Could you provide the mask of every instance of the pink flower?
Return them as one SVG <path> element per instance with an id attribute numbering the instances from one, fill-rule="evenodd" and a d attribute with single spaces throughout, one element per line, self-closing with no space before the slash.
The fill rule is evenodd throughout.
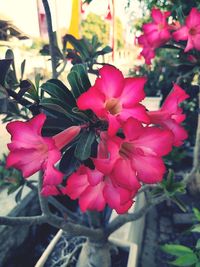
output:
<path id="1" fill-rule="evenodd" d="M 8 146 L 10 152 L 7 158 L 6 167 L 14 167 L 22 171 L 24 177 L 26 178 L 41 170 L 44 172 L 43 183 L 43 187 L 42 191 L 43 195 L 55 195 L 59 193 L 58 189 L 55 187 L 62 182 L 63 174 L 54 167 L 55 163 L 59 161 L 61 157 L 60 149 L 69 143 L 80 131 L 80 126 L 73 126 L 58 134 L 53 137 L 42 137 L 41 134 L 42 127 L 46 119 L 46 114 L 40 114 L 27 122 L 23 122 L 19 121 L 12 122 L 7 125 L 7 131 L 12 135 L 11 142 Z"/>
<path id="2" fill-rule="evenodd" d="M 162 13 L 159 9 L 153 8 L 151 13 L 153 20 L 153 22 L 148 23 L 144 24 L 142 28 L 144 33 L 144 34 L 138 37 L 138 41 L 139 43 L 143 48 L 142 52 L 140 53 L 145 59 L 145 63 L 147 64 L 151 64 L 151 58 L 152 60 L 155 56 L 155 49 L 166 43 L 170 38 L 171 36 L 170 31 L 170 27 L 167 23 L 166 19 L 170 16 L 170 12 L 164 12 Z"/>
<path id="3" fill-rule="evenodd" d="M 151 64 L 151 60 L 155 57 L 155 47 L 149 43 L 148 39 L 147 39 L 146 35 L 140 35 L 142 36 L 138 37 L 138 42 L 143 48 L 140 54 L 142 56 L 145 58 L 145 62 L 148 66 L 149 65 Z"/>
<path id="4" fill-rule="evenodd" d="M 164 130 L 154 127 L 145 127 L 138 121 L 130 117 L 123 125 L 123 130 L 125 137 L 123 139 L 116 136 L 112 138 L 108 137 L 107 142 L 107 148 L 108 152 L 106 158 L 106 155 L 94 159 L 94 163 L 97 169 L 102 172 L 111 177 L 111 180 L 121 187 L 131 190 L 135 187 L 135 182 L 137 179 L 145 183 L 155 183 L 161 181 L 165 171 L 165 167 L 163 162 L 162 157 L 170 152 L 172 148 L 173 134 L 168 130 Z"/>
<path id="5" fill-rule="evenodd" d="M 184 140 L 188 137 L 187 133 L 184 128 L 180 125 L 184 120 L 186 115 L 182 114 L 182 110 L 179 106 L 180 103 L 189 97 L 182 88 L 175 84 L 174 85 L 173 89 L 171 92 L 165 100 L 160 110 L 156 111 L 151 111 L 150 110 L 149 115 L 153 124 L 159 125 L 165 129 L 167 129 L 171 130 L 174 136 L 173 146 L 179 146 L 183 144 L 183 140 Z"/>
<path id="6" fill-rule="evenodd" d="M 85 110 L 90 109 L 102 120 L 106 120 L 109 124 L 108 131 L 109 135 L 114 135 L 120 127 L 121 123 L 125 121 L 130 117 L 136 118 L 141 121 L 145 123 L 149 123 L 149 119 L 146 113 L 145 107 L 138 103 L 145 98 L 144 85 L 147 79 L 143 77 L 137 78 L 124 78 L 122 73 L 118 69 L 113 66 L 106 65 L 99 70 L 100 77 L 97 78 L 95 84 L 88 91 L 84 93 L 78 98 L 77 103 L 80 110 Z"/>
<path id="7" fill-rule="evenodd" d="M 187 40 L 187 45 L 184 51 L 187 52 L 193 48 L 200 51 L 200 10 L 199 12 L 196 8 L 192 8 L 188 16 L 185 21 L 185 25 L 183 26 L 172 34 L 173 38 L 177 41 L 183 40 Z"/>
<path id="8" fill-rule="evenodd" d="M 169 30 L 170 28 L 166 20 L 169 17 L 170 13 L 171 12 L 161 12 L 159 9 L 153 8 L 151 13 L 152 19 L 153 17 L 153 22 L 148 23 L 144 24 L 142 29 L 143 29 L 144 34 L 148 40 L 149 43 L 155 47 L 158 47 L 162 45 L 168 41 L 170 39 L 171 35 Z"/>
<path id="9" fill-rule="evenodd" d="M 112 208 L 116 210 L 119 214 L 127 212 L 130 207 L 132 206 L 133 202 L 133 198 L 137 192 L 140 187 L 139 181 L 135 187 L 132 191 L 119 186 L 112 182 L 110 178 L 97 170 L 92 170 L 82 165 L 79 169 L 68 178 L 66 188 L 63 189 L 63 193 L 68 195 L 72 199 L 79 199 L 79 203 L 80 209 L 84 212 L 87 210 L 93 210 L 102 211 L 105 207 L 106 203 Z"/>

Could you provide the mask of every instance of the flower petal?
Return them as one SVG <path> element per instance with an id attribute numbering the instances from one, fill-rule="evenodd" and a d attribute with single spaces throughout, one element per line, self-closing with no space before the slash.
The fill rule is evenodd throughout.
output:
<path id="1" fill-rule="evenodd" d="M 148 184 L 160 182 L 162 179 L 166 169 L 164 164 L 162 158 L 158 157 L 148 156 L 144 156 L 137 154 L 135 154 L 132 159 L 132 164 L 133 168 L 137 171 L 137 178 L 141 181 Z"/>
<path id="2" fill-rule="evenodd" d="M 105 207 L 106 204 L 105 199 L 103 195 L 103 191 L 104 183 L 102 182 L 101 181 L 98 185 L 94 186 L 88 186 L 84 192 L 81 195 L 79 199 L 79 203 L 81 211 L 84 212 L 87 210 L 93 210 L 102 211 Z"/>
<path id="3" fill-rule="evenodd" d="M 77 100 L 77 105 L 80 110 L 84 110 L 91 109 L 97 116 L 104 117 L 105 115 L 104 107 L 105 97 L 102 93 L 101 91 L 97 90 L 98 89 L 94 86 L 93 86 L 86 92 L 80 95 L 80 96 Z"/>
<path id="4" fill-rule="evenodd" d="M 138 187 L 138 182 L 136 178 L 135 171 L 132 167 L 130 161 L 125 159 L 119 158 L 116 162 L 110 177 L 113 181 L 114 182 L 120 186 L 127 189 L 128 190 L 133 190 Z"/>
<path id="5" fill-rule="evenodd" d="M 144 153 L 144 155 L 148 155 L 161 156 L 167 155 L 172 149 L 172 145 L 173 143 L 174 137 L 171 131 L 167 130 L 163 130 L 155 127 L 144 127 L 143 132 L 137 139 L 133 141 L 133 146 L 136 148 L 140 148 Z"/>
<path id="6" fill-rule="evenodd" d="M 136 78 L 125 78 L 125 81 L 124 88 L 120 97 L 120 102 L 122 103 L 123 107 L 130 108 L 128 107 L 133 107 L 133 106 L 141 101 L 145 98 L 144 86 L 147 80 L 147 79 L 143 77 L 140 77 Z"/>
<path id="7" fill-rule="evenodd" d="M 102 92 L 106 97 L 106 99 L 112 98 L 116 98 L 120 96 L 123 89 L 124 82 L 124 78 L 122 73 L 120 70 L 113 66 L 109 65 L 104 65 L 99 71 L 100 77 L 102 78 L 97 78 L 97 79 L 95 83 L 95 87 L 98 88 L 99 92 Z"/>

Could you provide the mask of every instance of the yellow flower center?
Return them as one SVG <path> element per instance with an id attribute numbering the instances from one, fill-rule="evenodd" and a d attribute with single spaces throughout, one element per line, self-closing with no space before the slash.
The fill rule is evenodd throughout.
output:
<path id="1" fill-rule="evenodd" d="M 105 108 L 111 113 L 109 114 L 115 115 L 121 112 L 122 108 L 120 103 L 118 99 L 114 98 L 110 98 L 112 99 L 107 100 L 105 104 Z"/>
<path id="2" fill-rule="evenodd" d="M 128 142 L 126 142 L 122 143 L 122 144 L 119 151 L 120 156 L 121 156 L 126 159 L 130 159 L 133 151 L 133 144 Z"/>

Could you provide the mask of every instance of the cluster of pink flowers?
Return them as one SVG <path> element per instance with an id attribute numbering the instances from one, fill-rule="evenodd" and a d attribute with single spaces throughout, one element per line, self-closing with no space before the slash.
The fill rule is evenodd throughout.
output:
<path id="1" fill-rule="evenodd" d="M 143 33 L 138 39 L 138 43 L 143 47 L 141 54 L 145 59 L 146 64 L 151 64 L 151 60 L 155 57 L 155 50 L 161 46 L 167 43 L 170 39 L 174 39 L 176 41 L 188 41 L 184 51 L 187 52 L 192 49 L 200 50 L 200 12 L 196 8 L 192 8 L 190 12 L 185 21 L 185 24 L 181 26 L 179 22 L 176 23 L 176 26 L 170 25 L 168 24 L 167 19 L 170 15 L 170 12 L 161 12 L 159 9 L 153 8 L 151 13 L 152 19 L 153 17 L 153 22 L 147 23 L 142 26 Z"/>
<path id="2" fill-rule="evenodd" d="M 180 146 L 188 135 L 181 125 L 185 117 L 179 104 L 188 97 L 184 90 L 175 84 L 171 93 L 167 98 L 160 109 L 156 111 L 147 111 L 140 102 L 145 98 L 144 87 L 146 81 L 145 77 L 133 78 L 125 78 L 119 70 L 113 66 L 106 65 L 99 70 L 99 75 L 94 85 L 77 99 L 77 105 L 80 110 L 92 110 L 97 120 L 108 126 L 107 130 L 102 128 L 96 128 L 96 139 L 98 143 L 97 157 L 91 158 L 94 168 L 85 167 L 84 163 L 71 175 L 67 179 L 66 185 L 61 185 L 64 175 L 54 167 L 55 163 L 61 159 L 61 149 L 71 142 L 80 132 L 85 125 L 73 126 L 52 137 L 42 137 L 41 132 L 46 116 L 41 114 L 26 122 L 12 122 L 6 127 L 12 136 L 12 142 L 8 145 L 10 152 L 7 161 L 7 167 L 12 166 L 22 171 L 25 178 L 40 170 L 44 171 L 42 195 L 66 194 L 73 199 L 78 199 L 81 211 L 92 210 L 102 211 L 107 204 L 119 213 L 126 213 L 133 203 L 133 199 L 143 183 L 156 183 L 161 181 L 166 170 L 162 157 L 168 154 L 173 146 Z"/>

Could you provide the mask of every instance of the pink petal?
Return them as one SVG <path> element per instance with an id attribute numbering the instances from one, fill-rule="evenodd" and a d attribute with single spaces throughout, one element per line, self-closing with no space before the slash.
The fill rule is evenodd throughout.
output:
<path id="1" fill-rule="evenodd" d="M 125 121 L 129 118 L 132 117 L 138 120 L 147 124 L 151 123 L 150 122 L 150 120 L 147 114 L 146 110 L 144 106 L 140 104 L 136 104 L 133 108 L 124 108 L 120 114 L 118 116 L 121 121 Z"/>
<path id="2" fill-rule="evenodd" d="M 173 37 L 175 41 L 186 40 L 188 39 L 188 28 L 186 26 L 182 26 L 182 27 L 173 33 L 172 36 Z"/>
<path id="3" fill-rule="evenodd" d="M 91 109 L 97 116 L 104 117 L 105 109 L 104 107 L 105 97 L 102 92 L 98 91 L 96 87 L 94 86 L 93 86 L 86 92 L 81 95 L 80 96 L 77 100 L 77 105 L 80 110 L 84 110 Z"/>
<path id="4" fill-rule="evenodd" d="M 187 18 L 186 19 L 185 24 L 186 24 L 188 28 L 192 28 L 195 27 L 200 24 L 200 13 L 196 8 L 192 8 Z"/>
<path id="5" fill-rule="evenodd" d="M 158 24 L 163 23 L 163 15 L 161 11 L 162 10 L 156 9 L 158 8 L 153 8 L 151 12 L 151 15 L 154 21 Z"/>
<path id="6" fill-rule="evenodd" d="M 84 212 L 87 210 L 93 210 L 102 211 L 105 207 L 106 203 L 103 194 L 104 183 L 102 182 L 95 186 L 88 186 L 84 192 L 81 195 L 79 199 L 79 203 L 81 211 Z"/>
<path id="7" fill-rule="evenodd" d="M 200 34 L 197 34 L 193 39 L 194 48 L 199 51 L 200 51 Z"/>
<path id="8" fill-rule="evenodd" d="M 173 120 L 172 119 L 170 120 L 166 120 L 164 123 L 165 126 L 173 132 L 174 136 L 174 138 L 173 145 L 177 147 L 182 145 L 184 140 L 188 138 L 188 135 L 185 129 L 180 125 Z"/>
<path id="9" fill-rule="evenodd" d="M 131 162 L 129 160 L 123 159 L 118 159 L 116 162 L 111 175 L 111 179 L 120 186 L 125 188 L 128 190 L 134 190 L 135 187 L 137 187 L 138 182 L 136 178 L 135 171 L 131 166 Z"/>
<path id="10" fill-rule="evenodd" d="M 143 127 L 141 123 L 140 121 L 139 123 L 139 121 L 132 118 L 130 118 L 123 124 L 122 128 L 123 126 L 123 131 L 126 137 L 129 141 L 133 140 L 139 137 L 143 132 Z"/>
<path id="11" fill-rule="evenodd" d="M 121 93 L 123 89 L 124 79 L 123 75 L 121 71 L 115 67 L 110 65 L 105 65 L 99 70 L 100 78 L 97 79 L 94 86 L 102 93 L 106 96 L 106 99 L 112 98 L 116 98 L 121 95 Z"/>
<path id="12" fill-rule="evenodd" d="M 30 121 L 28 122 L 15 121 L 15 122 L 8 123 L 6 128 L 11 135 L 12 144 L 9 149 L 17 149 L 24 148 L 31 149 L 32 147 L 36 146 L 42 142 L 42 137 L 36 134 L 30 126 Z"/>
<path id="13" fill-rule="evenodd" d="M 100 172 L 97 170 L 96 169 L 92 170 L 91 171 L 88 167 L 87 171 L 88 177 L 88 181 L 92 187 L 93 186 L 94 186 L 98 184 L 103 180 L 103 176 L 104 176 L 102 172 Z"/>
<path id="14" fill-rule="evenodd" d="M 75 172 L 77 173 L 74 173 L 68 178 L 66 187 L 63 191 L 63 193 L 68 195 L 72 200 L 79 198 L 80 196 L 86 189 L 89 185 L 87 174 L 80 174 L 79 172 Z"/>
<path id="15" fill-rule="evenodd" d="M 120 127 L 121 126 L 119 120 L 118 122 L 117 116 L 111 114 L 107 114 L 109 115 L 107 116 L 109 124 L 108 129 L 108 135 L 110 136 L 114 136 L 117 132 Z"/>
<path id="16" fill-rule="evenodd" d="M 128 107 L 132 107 L 136 104 L 141 101 L 145 98 L 144 85 L 146 83 L 147 79 L 143 77 L 138 77 L 140 78 L 125 78 L 125 83 L 124 88 L 120 97 L 120 102 L 122 103 L 123 107 L 130 108 Z"/>
<path id="17" fill-rule="evenodd" d="M 162 158 L 158 157 L 148 156 L 144 156 L 137 154 L 135 154 L 132 159 L 132 165 L 135 170 L 136 170 L 138 179 L 143 182 L 148 184 L 160 182 L 162 179 L 166 169 L 163 162 Z"/>
<path id="18" fill-rule="evenodd" d="M 43 186 L 41 191 L 41 195 L 48 197 L 46 196 L 52 196 L 59 195 L 60 193 L 56 186 L 52 185 L 45 185 L 47 186 Z"/>
<path id="19" fill-rule="evenodd" d="M 165 130 L 160 129 L 155 127 L 145 127 L 141 136 L 137 137 L 139 138 L 133 141 L 133 146 L 136 148 L 140 148 L 144 153 L 144 155 L 161 156 L 167 155 L 172 149 L 172 145 L 173 143 L 174 137 L 171 131 Z"/>
<path id="20" fill-rule="evenodd" d="M 55 141 L 55 146 L 60 150 L 65 146 L 71 142 L 80 132 L 81 128 L 80 126 L 72 126 L 59 133 L 53 136 L 53 140 Z"/>
<path id="21" fill-rule="evenodd" d="M 174 84 L 173 88 L 170 93 L 165 100 L 163 104 L 161 109 L 164 111 L 164 110 L 169 113 L 173 113 L 177 112 L 178 106 L 179 104 L 189 97 L 189 96 L 181 87 L 176 84 Z"/>
<path id="22" fill-rule="evenodd" d="M 188 39 L 187 45 L 184 50 L 184 52 L 188 52 L 190 50 L 194 48 L 193 39 L 193 38 L 189 36 Z"/>
<path id="23" fill-rule="evenodd" d="M 43 113 L 40 114 L 31 119 L 28 123 L 29 123 L 30 127 L 34 132 L 35 133 L 38 135 L 41 135 L 41 131 L 44 123 L 46 119 L 46 115 Z"/>
<path id="24" fill-rule="evenodd" d="M 131 193 L 130 191 L 123 189 L 121 189 L 118 187 L 113 186 L 112 183 L 107 183 L 104 188 L 104 191 L 103 191 L 106 201 L 111 208 L 116 210 L 118 214 L 122 214 L 127 212 L 132 205 L 133 203 Z M 126 202 L 122 203 L 122 196 L 125 200 L 126 198 Z"/>
<path id="25" fill-rule="evenodd" d="M 43 158 L 35 149 L 20 149 L 10 153 L 7 158 L 6 165 L 7 168 L 12 167 L 22 171 L 24 177 L 26 178 L 32 175 L 38 171 L 42 168 L 42 165 L 46 157 L 45 158 L 45 154 Z"/>

